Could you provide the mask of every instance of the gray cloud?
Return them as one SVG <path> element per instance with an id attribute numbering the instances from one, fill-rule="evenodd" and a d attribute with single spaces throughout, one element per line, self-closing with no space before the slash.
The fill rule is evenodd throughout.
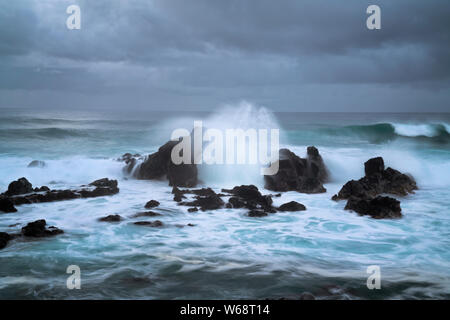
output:
<path id="1" fill-rule="evenodd" d="M 450 5 L 448 1 L 381 0 L 373 1 L 247 0 L 164 0 L 96 1 L 19 0 L 0 4 L 0 107 L 60 106 L 65 101 L 66 106 L 104 107 L 169 108 L 210 109 L 224 103 L 247 99 L 276 110 L 333 111 L 448 111 L 450 76 Z M 370 31 L 365 27 L 365 10 L 369 4 L 379 4 L 382 10 L 382 30 Z M 79 3 L 82 13 L 82 30 L 69 31 L 65 27 L 67 5 Z"/>

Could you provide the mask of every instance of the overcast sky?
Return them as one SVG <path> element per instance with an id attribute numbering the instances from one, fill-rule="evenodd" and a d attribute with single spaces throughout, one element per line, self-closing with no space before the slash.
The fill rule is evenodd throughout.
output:
<path id="1" fill-rule="evenodd" d="M 450 0 L 370 0 L 321 1 L 317 0 L 131 0 L 15 0 L 0 2 L 0 107 L 109 108 L 128 108 L 162 110 L 211 110 L 225 104 L 246 100 L 279 111 L 450 111 Z M 371 3 L 381 6 L 381 30 L 367 30 L 366 25 L 366 9 Z M 66 25 L 66 7 L 77 3 L 81 9 L 81 30 L 67 30 Z"/>

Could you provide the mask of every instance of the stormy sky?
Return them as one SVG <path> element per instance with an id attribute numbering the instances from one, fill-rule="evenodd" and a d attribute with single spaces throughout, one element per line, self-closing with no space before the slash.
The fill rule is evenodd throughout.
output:
<path id="1" fill-rule="evenodd" d="M 95 109 L 211 110 L 222 105 L 247 100 L 277 111 L 369 111 L 450 112 L 450 1 L 446 0 L 345 0 L 338 1 L 302 0 L 16 0 L 0 2 L 0 107 Z M 81 30 L 67 30 L 66 25 L 66 7 L 75 3 L 81 7 Z M 366 25 L 366 8 L 372 4 L 381 6 L 381 30 L 367 30 Z"/>

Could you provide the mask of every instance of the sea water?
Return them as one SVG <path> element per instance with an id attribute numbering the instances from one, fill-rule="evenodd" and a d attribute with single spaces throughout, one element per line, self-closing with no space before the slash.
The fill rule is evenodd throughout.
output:
<path id="1" fill-rule="evenodd" d="M 0 214 L 0 232 L 17 233 L 27 223 L 39 219 L 64 230 L 64 234 L 49 238 L 12 240 L 0 253 L 0 298 L 53 299 L 127 299 L 235 299 L 296 298 L 305 291 L 323 299 L 361 299 L 450 298 L 450 114 L 308 113 L 272 113 L 264 109 L 242 106 L 208 113 L 79 111 L 2 109 L 0 117 L 0 192 L 4 192 L 12 181 L 24 176 L 35 186 L 46 185 L 53 189 L 73 188 L 103 177 L 118 179 L 120 193 L 113 196 L 17 206 L 17 213 Z M 331 174 L 331 181 L 325 185 L 327 193 L 311 195 L 289 191 L 274 199 L 275 206 L 293 200 L 304 204 L 308 210 L 299 212 L 280 212 L 261 218 L 250 218 L 242 208 L 189 213 L 186 207 L 176 206 L 167 181 L 137 181 L 122 172 L 123 163 L 114 160 L 125 152 L 150 154 L 169 139 L 172 129 L 192 127 L 193 120 L 203 120 L 207 126 L 226 126 L 229 122 L 246 126 L 263 123 L 281 130 L 280 144 L 305 157 L 307 146 L 314 145 L 318 148 Z M 336 202 L 329 200 L 347 181 L 364 175 L 364 162 L 374 156 L 383 156 L 386 165 L 415 176 L 419 189 L 416 193 L 400 198 L 403 218 L 396 220 L 376 220 L 344 210 L 345 201 Z M 252 182 L 264 193 L 274 193 L 263 189 L 263 177 L 218 166 L 213 170 L 203 167 L 199 169 L 200 187 L 211 187 L 216 190 Z M 381 290 L 367 289 L 367 266 L 378 265 L 381 271 Z M 68 265 L 78 265 L 81 271 L 81 289 L 67 289 Z M 153 210 L 163 215 L 152 218 L 131 218 L 136 212 L 145 211 L 144 204 L 153 198 L 162 204 Z M 156 219 L 165 223 L 161 229 L 132 225 L 136 221 Z M 97 219 L 110 214 L 119 214 L 125 219 L 119 223 L 102 223 Z M 31 160 L 44 160 L 45 168 L 27 168 Z"/>

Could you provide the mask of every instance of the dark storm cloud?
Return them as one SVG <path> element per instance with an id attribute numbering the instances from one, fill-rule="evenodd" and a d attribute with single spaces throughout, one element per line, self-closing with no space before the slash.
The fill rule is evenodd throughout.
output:
<path id="1" fill-rule="evenodd" d="M 381 1 L 231 0 L 113 0 L 55 1 L 20 0 L 0 3 L 0 106 L 19 106 L 32 103 L 47 105 L 51 101 L 82 99 L 84 106 L 120 106 L 127 101 L 137 107 L 207 109 L 232 100 L 249 99 L 274 109 L 295 110 L 372 110 L 427 111 L 424 105 L 436 111 L 448 111 L 450 75 L 450 2 L 443 0 L 426 1 L 416 0 Z M 378 4 L 382 10 L 382 30 L 370 31 L 365 27 L 366 9 L 369 4 Z M 69 4 L 79 4 L 82 12 L 82 29 L 70 31 L 65 28 L 66 9 Z"/>

